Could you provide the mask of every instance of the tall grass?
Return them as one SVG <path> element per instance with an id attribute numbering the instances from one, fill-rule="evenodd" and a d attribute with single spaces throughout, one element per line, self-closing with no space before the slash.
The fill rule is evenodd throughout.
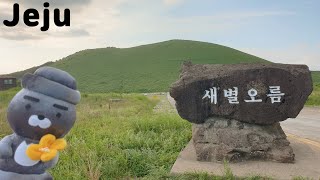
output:
<path id="1" fill-rule="evenodd" d="M 85 94 L 80 105 L 78 107 L 78 118 L 74 127 L 66 138 L 68 142 L 68 148 L 60 154 L 60 160 L 58 166 L 49 171 L 57 180 L 74 179 L 89 179 L 93 180 L 100 179 L 109 179 L 149 177 L 159 177 L 169 172 L 179 153 L 191 138 L 191 128 L 190 124 L 183 120 L 176 114 L 154 113 L 153 108 L 159 101 L 157 98 L 149 98 L 142 95 L 134 94 Z M 0 114 L 0 138 L 12 133 L 5 119 L 5 113 L 7 104 L 17 91 L 13 90 L 0 93 L 0 105 L 1 109 Z M 109 99 L 120 99 L 120 101 L 112 102 Z"/>
<path id="2" fill-rule="evenodd" d="M 313 71 L 312 74 L 312 79 L 314 84 L 320 84 L 320 71 Z"/>
<path id="3" fill-rule="evenodd" d="M 317 84 L 314 84 L 313 88 L 314 88 L 312 93 L 309 97 L 307 103 L 306 101 L 306 105 L 311 106 L 320 106 L 320 83 L 315 83 Z"/>

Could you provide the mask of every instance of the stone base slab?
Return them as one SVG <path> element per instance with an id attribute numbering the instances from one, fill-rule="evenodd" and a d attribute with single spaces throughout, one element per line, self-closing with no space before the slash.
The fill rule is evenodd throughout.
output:
<path id="1" fill-rule="evenodd" d="M 315 146 L 310 143 L 306 143 L 301 141 L 296 138 L 288 137 L 292 147 L 296 155 L 294 164 L 290 163 L 281 163 L 269 161 L 249 161 L 237 163 L 230 163 L 229 166 L 234 175 L 238 177 L 244 177 L 256 175 L 265 176 L 270 177 L 276 179 L 285 180 L 300 176 L 305 177 L 316 179 L 316 180 L 320 178 L 320 146 Z M 201 172 L 206 172 L 210 174 L 219 175 L 223 176 L 225 172 L 224 168 L 224 164 L 220 163 L 208 162 L 203 162 L 197 161 L 197 158 L 192 139 L 184 150 L 180 154 L 173 167 L 171 170 L 171 174 L 179 174 Z"/>

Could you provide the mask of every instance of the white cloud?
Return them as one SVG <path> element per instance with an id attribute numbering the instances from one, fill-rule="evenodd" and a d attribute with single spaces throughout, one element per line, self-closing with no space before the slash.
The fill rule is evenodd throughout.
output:
<path id="1" fill-rule="evenodd" d="M 224 35 L 230 33 L 234 33 L 240 27 L 246 27 L 249 19 L 273 16 L 290 16 L 296 14 L 289 11 L 253 11 L 213 13 L 207 16 L 182 16 L 178 17 L 167 14 L 169 7 L 177 5 L 184 2 L 184 0 L 156 0 L 152 1 L 148 0 L 80 0 L 78 1 L 66 0 L 64 6 L 62 1 L 58 4 L 61 8 L 65 6 L 71 7 L 71 27 L 60 28 L 51 25 L 49 32 L 40 32 L 39 27 L 33 28 L 27 27 L 23 24 L 9 30 L 0 25 L 0 37 L 6 37 L 0 40 L 0 49 L 5 53 L 0 53 L 0 59 L 5 59 L 9 61 L 1 61 L 0 66 L 0 74 L 25 69 L 32 66 L 39 65 L 48 61 L 53 61 L 71 54 L 79 50 L 110 46 L 125 47 L 171 39 L 185 39 L 204 40 L 216 38 L 218 42 L 221 41 L 220 35 Z M 270 51 L 259 49 L 246 49 L 246 52 L 260 56 L 270 60 L 279 61 L 278 57 L 285 62 L 291 61 L 304 62 L 311 64 L 308 66 L 320 67 L 315 63 L 314 59 L 319 59 L 319 53 L 314 49 L 306 47 L 303 53 L 292 55 L 288 52 L 297 51 L 297 49 L 275 50 Z M 12 0 L 5 0 L 0 2 L 0 17 L 10 18 L 10 12 L 12 15 L 12 3 L 9 8 L 6 3 Z M 28 6 L 32 3 L 36 3 L 40 0 L 30 0 Z M 8 40 L 12 39 L 17 41 Z"/>
<path id="2" fill-rule="evenodd" d="M 168 6 L 173 6 L 179 4 L 183 2 L 183 0 L 163 0 L 164 4 Z"/>
<path id="3" fill-rule="evenodd" d="M 124 0 L 110 0 L 106 1 L 102 0 L 83 0 L 75 2 L 76 1 L 68 0 L 61 2 L 57 2 L 52 0 L 50 8 L 60 7 L 60 10 L 63 14 L 64 8 L 71 8 L 71 27 L 56 27 L 53 22 L 53 11 L 51 8 L 50 21 L 50 29 L 45 32 L 40 31 L 40 29 L 43 25 L 42 9 L 43 9 L 41 0 L 24 1 L 20 0 L 20 11 L 27 9 L 29 7 L 33 7 L 37 8 L 40 13 L 39 26 L 30 28 L 26 26 L 23 22 L 22 13 L 20 13 L 20 20 L 19 24 L 15 27 L 10 27 L 0 26 L 0 38 L 8 39 L 13 40 L 28 40 L 45 39 L 49 37 L 63 38 L 70 37 L 76 37 L 89 36 L 92 30 L 94 35 L 97 31 L 101 31 L 111 29 L 117 23 L 114 21 L 116 14 L 117 16 L 116 7 L 121 3 L 126 1 Z M 12 18 L 12 6 L 13 2 L 10 0 L 6 0 L 0 3 L 0 22 L 6 19 L 11 20 Z"/>
<path id="4" fill-rule="evenodd" d="M 0 74 L 3 74 L 26 69 L 50 61 L 54 61 L 67 56 L 78 51 L 85 49 L 97 48 L 107 46 L 103 36 L 106 35 L 113 37 L 117 36 L 117 30 L 122 22 L 118 18 L 118 6 L 126 0 L 95 0 L 90 3 L 85 3 L 85 10 L 81 9 L 82 5 L 78 4 L 76 12 L 71 9 L 71 27 L 56 27 L 51 23 L 50 31 L 44 32 L 40 32 L 40 27 L 30 28 L 21 23 L 17 27 L 7 28 L 0 24 L 0 46 L 1 51 L 0 56 Z M 4 5 L 2 1 L 0 11 L 1 18 L 10 18 L 10 16 L 5 17 L 1 15 L 4 12 L 5 8 L 12 8 Z M 83 0 L 83 2 L 90 2 L 86 0 Z M 7 12 L 12 14 L 12 10 Z M 67 1 L 71 4 L 71 0 Z"/>

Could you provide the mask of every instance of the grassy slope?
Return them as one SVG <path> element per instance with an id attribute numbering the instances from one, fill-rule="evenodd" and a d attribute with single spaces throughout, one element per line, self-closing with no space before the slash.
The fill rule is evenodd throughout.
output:
<path id="1" fill-rule="evenodd" d="M 200 64 L 207 63 L 220 63 L 225 64 L 245 62 L 247 63 L 258 62 L 268 62 L 262 59 L 227 47 L 209 43 L 181 40 L 173 40 L 164 42 L 124 49 L 110 48 L 87 50 L 82 51 L 67 57 L 51 65 L 70 72 L 79 81 L 79 87 L 82 92 L 88 92 L 92 93 L 101 92 L 152 92 L 167 91 L 170 84 L 178 79 L 180 66 L 183 61 L 190 60 L 194 63 Z"/>
<path id="2" fill-rule="evenodd" d="M 306 105 L 313 106 L 320 106 L 320 72 L 318 71 L 316 72 L 312 72 L 312 76 L 314 85 L 314 88 L 312 93 L 309 97 L 307 102 Z"/>
<path id="3" fill-rule="evenodd" d="M 320 71 L 316 71 L 312 72 L 313 83 L 316 84 L 320 84 Z"/>

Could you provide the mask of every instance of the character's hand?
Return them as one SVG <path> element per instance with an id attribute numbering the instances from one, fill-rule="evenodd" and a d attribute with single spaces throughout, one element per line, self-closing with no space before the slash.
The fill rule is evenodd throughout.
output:
<path id="1" fill-rule="evenodd" d="M 43 169 L 47 170 L 52 168 L 56 166 L 58 162 L 59 158 L 59 153 L 57 153 L 57 154 L 54 159 L 53 159 L 50 161 L 46 162 L 42 162 L 40 163 Z"/>
<path id="2" fill-rule="evenodd" d="M 13 156 L 13 152 L 11 147 L 7 144 L 5 143 L 1 143 L 0 141 L 0 159 L 5 159 Z"/>

